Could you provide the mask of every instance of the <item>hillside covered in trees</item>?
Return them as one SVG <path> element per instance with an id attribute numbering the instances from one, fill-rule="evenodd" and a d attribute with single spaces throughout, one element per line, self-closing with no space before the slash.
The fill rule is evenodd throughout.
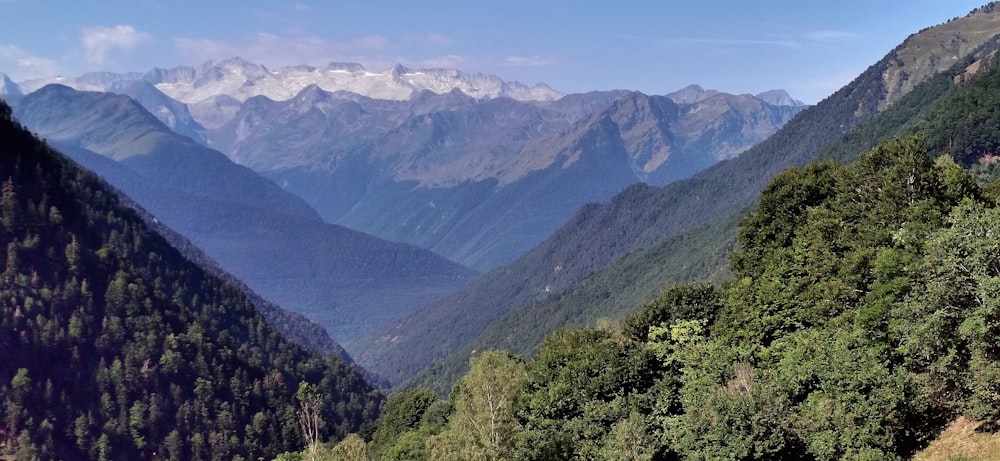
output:
<path id="1" fill-rule="evenodd" d="M 577 220 L 551 239 L 507 274 L 491 274 L 476 282 L 477 290 L 459 300 L 471 306 L 489 307 L 492 298 L 507 306 L 518 274 L 544 270 L 560 277 L 573 270 L 566 263 L 558 273 L 551 270 L 552 254 L 562 253 L 561 258 L 585 259 L 610 247 L 629 241 L 629 237 L 652 233 L 674 226 L 680 215 L 671 210 L 682 197 L 716 197 L 711 206 L 730 206 L 729 215 L 722 215 L 696 228 L 662 239 L 622 256 L 619 260 L 560 291 L 558 282 L 549 281 L 553 290 L 538 299 L 514 300 L 522 304 L 446 358 L 437 360 L 404 383 L 402 387 L 427 386 L 443 394 L 467 370 L 470 351 L 501 348 L 526 356 L 537 351 L 546 335 L 560 325 L 583 326 L 605 316 L 619 322 L 643 301 L 652 298 L 667 285 L 707 279 L 717 282 L 727 277 L 727 255 L 736 245 L 735 223 L 750 210 L 767 181 L 785 169 L 822 158 L 850 164 L 860 154 L 893 137 L 922 136 L 930 152 L 951 154 L 957 163 L 972 170 L 979 181 L 990 181 L 998 175 L 995 160 L 999 118 L 995 110 L 1000 92 L 1000 68 L 996 61 L 997 37 L 984 41 L 967 56 L 954 61 L 950 68 L 912 86 L 906 95 L 896 94 L 893 104 L 867 119 L 843 119 L 884 96 L 876 89 L 893 53 L 831 97 L 803 113 L 775 135 L 732 161 L 708 170 L 706 174 L 729 172 L 701 188 L 678 192 L 681 182 L 658 190 L 641 186 L 630 188 L 607 204 L 581 210 Z M 929 35 L 949 37 L 973 26 L 956 27 L 954 21 L 913 35 L 907 42 Z M 682 208 L 683 215 L 704 211 L 698 204 Z M 994 15 L 994 6 L 988 5 L 977 12 Z M 734 190 L 751 182 L 757 189 Z M 486 316 L 464 316 L 480 323 Z M 914 47 L 903 44 L 895 52 Z M 849 126 L 846 136 L 836 134 Z M 609 229 L 620 229 L 621 233 L 605 232 Z"/>
<path id="2" fill-rule="evenodd" d="M 719 287 L 706 283 L 675 285 L 620 324 L 560 330 L 548 336 L 539 351 L 527 361 L 503 351 L 483 351 L 472 358 L 471 369 L 454 387 L 447 402 L 422 388 L 391 396 L 371 442 L 362 448 L 374 459 L 818 459 L 906 459 L 937 436 L 947 423 L 961 415 L 984 423 L 980 428 L 995 431 L 1000 423 L 1000 249 L 1000 209 L 996 184 L 981 186 L 950 157 L 927 151 L 919 138 L 889 141 L 861 155 L 851 166 L 819 161 L 778 175 L 763 192 L 759 205 L 739 223 L 739 247 L 730 260 L 731 279 Z"/>
<path id="3" fill-rule="evenodd" d="M 320 395 L 314 403 L 325 424 L 319 431 L 323 438 L 340 438 L 359 429 L 376 416 L 382 399 L 353 367 L 335 355 L 323 357 L 281 337 L 255 309 L 252 301 L 237 288 L 186 260 L 160 236 L 149 231 L 143 220 L 98 178 L 47 147 L 12 120 L 10 107 L 0 102 L 0 234 L 7 247 L 0 257 L 0 352 L 0 457 L 22 459 L 256 459 L 305 446 L 297 421 L 301 400 L 295 396 L 302 383 Z"/>
<path id="4" fill-rule="evenodd" d="M 627 258 L 657 246 L 661 254 L 690 253 L 656 282 L 626 289 L 631 292 L 645 290 L 647 297 L 670 281 L 683 282 L 695 277 L 715 277 L 718 271 L 718 245 L 708 246 L 697 252 L 689 245 L 674 246 L 669 242 L 726 242 L 725 230 L 714 224 L 721 220 L 735 220 L 757 203 L 760 192 L 779 172 L 814 161 L 821 151 L 897 105 L 915 89 L 931 80 L 947 82 L 945 95 L 964 85 L 971 66 L 988 69 L 987 63 L 998 47 L 993 37 L 1000 32 L 1000 11 L 993 3 L 974 10 L 968 15 L 915 33 L 848 84 L 813 107 L 804 110 L 772 136 L 733 159 L 716 164 L 689 179 L 673 182 L 661 188 L 635 184 L 605 203 L 587 205 L 556 232 L 510 265 L 493 270 L 464 288 L 371 337 L 363 353 L 355 355 L 358 361 L 396 384 L 426 368 L 415 380 L 426 385 L 455 379 L 454 371 L 465 367 L 469 350 L 503 346 L 494 339 L 511 336 L 510 342 L 524 349 L 539 347 L 542 337 L 532 321 L 551 314 L 566 317 L 571 325 L 587 317 L 564 306 L 599 305 L 607 312 L 625 312 L 634 308 L 613 282 L 617 274 L 595 274 Z M 583 289 L 597 294 L 589 303 L 564 301 Z M 864 139 L 867 147 L 848 151 L 852 157 L 879 144 L 878 137 Z M 902 88 L 887 80 L 892 75 L 906 78 Z M 586 287 L 577 284 L 593 274 L 613 283 L 591 279 Z M 914 107 L 931 112 L 932 106 L 913 101 Z M 986 104 L 981 113 L 989 113 L 991 106 Z"/>

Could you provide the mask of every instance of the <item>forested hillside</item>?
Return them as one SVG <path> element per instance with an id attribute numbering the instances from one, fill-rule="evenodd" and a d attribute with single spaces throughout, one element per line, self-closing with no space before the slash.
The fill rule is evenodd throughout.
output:
<path id="1" fill-rule="evenodd" d="M 300 401 L 295 396 L 301 384 L 316 392 L 323 420 L 322 437 L 341 437 L 376 417 L 381 400 L 355 369 L 336 356 L 323 357 L 284 339 L 266 323 L 243 292 L 191 263 L 154 232 L 99 179 L 41 143 L 12 119 L 10 107 L 0 103 L 0 231 L 7 250 L 2 254 L 0 325 L 0 420 L 0 455 L 26 459 L 257 459 L 304 446 L 296 421 Z"/>
<path id="2" fill-rule="evenodd" d="M 650 247 L 625 256 L 614 264 L 585 278 L 565 292 L 523 305 L 492 325 L 479 336 L 445 359 L 437 361 L 410 380 L 406 386 L 423 385 L 443 393 L 467 368 L 467 358 L 471 351 L 492 348 L 505 348 L 520 354 L 530 354 L 541 344 L 545 334 L 560 325 L 575 326 L 590 324 L 602 316 L 619 321 L 642 301 L 654 297 L 657 291 L 670 284 L 711 277 L 717 281 L 726 264 L 725 254 L 736 244 L 734 224 L 744 209 L 726 218 L 677 236 L 664 239 Z M 853 131 L 815 154 L 817 158 L 847 163 L 856 159 L 858 154 L 894 137 L 921 136 L 932 151 L 949 154 L 962 166 L 968 168 L 982 181 L 990 181 L 1000 176 L 995 157 L 1000 140 L 1000 118 L 994 109 L 1000 101 L 1000 72 L 995 51 L 998 40 L 992 39 L 985 43 L 980 51 L 957 63 L 950 69 L 915 87 L 895 104 L 859 126 Z"/>
<path id="3" fill-rule="evenodd" d="M 766 183 L 787 168 L 802 166 L 818 156 L 822 150 L 895 105 L 922 84 L 937 78 L 954 78 L 966 73 L 965 67 L 988 56 L 997 46 L 991 38 L 1000 32 L 1000 14 L 991 3 L 961 18 L 916 33 L 840 90 L 813 107 L 804 110 L 771 137 L 732 160 L 715 165 L 687 180 L 674 182 L 661 189 L 640 184 L 628 188 L 606 203 L 587 205 L 554 234 L 513 263 L 490 272 L 463 289 L 367 339 L 359 360 L 394 381 L 405 378 L 437 360 L 473 344 L 477 337 L 513 311 L 571 288 L 590 274 L 607 267 L 631 253 L 639 252 L 665 241 L 700 232 L 719 220 L 728 219 L 752 207 Z M 910 71 L 912 81 L 899 88 L 887 77 Z M 451 369 L 465 357 L 449 358 Z M 523 325 L 507 332 L 512 336 L 524 330 Z M 891 92 L 895 104 L 883 103 Z M 539 336 L 525 339 L 539 345 Z M 868 139 L 868 149 L 879 140 Z M 532 313 L 518 313 L 528 319 Z"/>
<path id="4" fill-rule="evenodd" d="M 948 422 L 961 415 L 993 431 L 1000 423 L 1000 310 L 996 301 L 1000 296 L 1000 212 L 996 185 L 982 187 L 949 157 L 927 152 L 919 138 L 889 141 L 864 154 L 850 167 L 823 161 L 784 172 L 767 185 L 755 210 L 739 222 L 738 249 L 729 267 L 733 277 L 720 288 L 706 283 L 676 285 L 618 325 L 561 330 L 550 335 L 528 362 L 505 352 L 483 351 L 471 358 L 471 371 L 454 386 L 448 402 L 439 402 L 425 389 L 407 391 L 391 398 L 368 449 L 378 459 L 858 459 L 881 460 L 906 459 L 938 435 Z"/>

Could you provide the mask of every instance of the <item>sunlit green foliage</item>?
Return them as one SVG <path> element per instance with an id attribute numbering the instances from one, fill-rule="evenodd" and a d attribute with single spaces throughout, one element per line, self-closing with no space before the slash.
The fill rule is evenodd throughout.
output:
<path id="1" fill-rule="evenodd" d="M 759 207 L 740 222 L 739 251 L 731 258 L 733 278 L 720 289 L 705 283 L 672 286 L 624 321 L 621 328 L 562 329 L 550 335 L 524 367 L 493 374 L 493 379 L 520 382 L 514 420 L 508 423 L 515 449 L 505 459 L 752 459 L 881 460 L 906 459 L 960 413 L 994 424 L 1000 420 L 1000 350 L 995 339 L 1000 335 L 1000 210 L 969 174 L 947 156 L 931 157 L 918 138 L 890 141 L 862 154 L 852 166 L 821 162 L 782 173 L 765 189 Z M 463 449 L 472 439 L 432 438 L 428 443 L 430 459 L 477 459 Z M 458 411 L 450 416 L 452 431 L 466 416 Z M 461 391 L 479 370 L 455 387 Z"/>

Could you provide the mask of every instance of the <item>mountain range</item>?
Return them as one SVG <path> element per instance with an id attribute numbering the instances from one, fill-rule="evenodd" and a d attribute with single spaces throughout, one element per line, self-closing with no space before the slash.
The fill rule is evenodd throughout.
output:
<path id="1" fill-rule="evenodd" d="M 568 95 L 556 100 L 522 101 L 506 97 L 479 99 L 465 93 L 457 84 L 445 94 L 423 89 L 405 100 L 378 99 L 341 90 L 330 92 L 313 83 L 288 100 L 276 101 L 262 95 L 218 94 L 198 103 L 186 104 L 163 93 L 164 82 L 183 80 L 191 72 L 176 69 L 139 74 L 94 73 L 62 81 L 80 88 L 102 89 L 107 92 L 82 92 L 58 85 L 47 85 L 13 101 L 22 121 L 86 166 L 97 171 L 164 222 L 184 235 L 256 292 L 319 323 L 365 366 L 383 362 L 373 340 L 387 328 L 471 281 L 475 272 L 410 247 L 394 247 L 327 222 L 431 250 L 475 269 L 487 270 L 516 258 L 566 222 L 582 204 L 606 200 L 633 183 L 667 184 L 737 154 L 764 139 L 805 107 L 780 90 L 759 95 L 733 95 L 693 85 L 662 97 L 627 91 L 610 91 Z M 260 69 L 240 59 L 202 65 L 199 84 L 219 89 L 236 75 L 261 77 Z M 216 149 L 274 181 L 269 183 L 224 158 Z M 201 124 L 198 114 L 211 114 L 215 123 Z M 30 90 L 40 81 L 21 85 Z"/>
<path id="2" fill-rule="evenodd" d="M 726 94 L 693 86 L 663 97 L 624 91 L 596 92 L 565 96 L 553 91 L 522 91 L 526 85 L 453 70 L 410 70 L 399 66 L 377 75 L 351 63 L 315 68 L 299 66 L 270 71 L 259 65 L 236 58 L 192 68 L 159 69 L 142 74 L 90 73 L 77 78 L 23 82 L 22 88 L 28 91 L 55 80 L 80 89 L 108 91 L 131 96 L 174 130 L 228 155 L 233 161 L 250 167 L 304 199 L 327 221 L 391 240 L 423 247 L 476 270 L 487 270 L 516 258 L 554 231 L 585 203 L 606 200 L 632 183 L 664 184 L 690 175 L 722 159 L 731 158 L 769 135 L 804 107 L 781 89 L 755 96 Z M 383 92 L 406 83 L 407 92 Z"/>
<path id="3" fill-rule="evenodd" d="M 717 275 L 725 263 L 726 233 L 732 240 L 734 218 L 750 209 L 764 185 L 778 173 L 825 154 L 824 149 L 889 108 L 921 84 L 960 85 L 968 67 L 988 56 L 997 48 L 993 39 L 1000 31 L 1000 12 L 990 5 L 959 18 L 913 35 L 843 88 L 815 106 L 805 110 L 771 137 L 735 158 L 717 164 L 689 178 L 656 188 L 642 183 L 630 187 L 607 202 L 585 206 L 559 230 L 517 260 L 493 270 L 465 288 L 367 339 L 363 362 L 393 380 L 401 379 L 448 355 L 445 360 L 426 370 L 417 382 L 445 390 L 467 364 L 469 352 L 503 346 L 529 353 L 553 327 L 595 320 L 595 315 L 619 318 L 634 307 L 635 300 L 650 296 L 671 283 Z M 670 262 L 672 271 L 648 271 L 639 274 L 661 274 L 643 280 L 641 287 L 627 281 L 637 273 L 629 269 L 644 258 Z M 902 90 L 893 83 L 900 71 L 914 81 Z M 714 242 L 698 252 L 692 252 L 688 246 L 695 241 Z M 401 350 L 429 351 L 425 356 L 400 355 Z M 534 326 L 552 317 L 561 319 L 542 329 Z M 875 140 L 867 130 L 862 135 L 869 147 Z M 898 67 L 902 55 L 910 67 Z M 669 260 L 678 254 L 687 256 L 685 260 Z M 952 69 L 938 82 L 932 78 Z M 603 280 L 597 287 L 590 273 Z M 628 292 L 611 291 L 625 284 Z M 441 341 L 443 331 L 448 331 L 447 342 Z M 927 110 L 923 104 L 913 111 Z M 730 226 L 719 225 L 727 219 Z"/>
<path id="4" fill-rule="evenodd" d="M 313 87 L 290 101 L 247 100 L 232 122 L 207 135 L 215 146 L 310 202 L 326 220 L 389 239 L 417 245 L 479 270 L 493 268 L 520 255 L 561 225 L 585 202 L 603 201 L 635 182 L 662 184 L 687 176 L 724 158 L 729 158 L 766 137 L 793 116 L 801 107 L 768 105 L 751 96 L 717 95 L 689 105 L 678 105 L 669 98 L 638 93 L 591 93 L 579 98 L 605 102 L 600 109 L 577 118 L 570 101 L 539 105 L 504 99 L 480 101 L 456 92 L 445 95 L 424 94 L 404 103 L 357 98 L 343 99 Z"/>
<path id="5" fill-rule="evenodd" d="M 416 92 L 427 91 L 441 94 L 457 89 L 473 98 L 486 99 L 503 97 L 519 100 L 547 101 L 558 99 L 563 95 L 543 84 L 530 86 L 517 82 L 507 82 L 495 76 L 476 73 L 471 74 L 452 69 L 411 69 L 398 65 L 374 74 L 357 63 L 331 63 L 323 67 L 299 66 L 283 67 L 273 71 L 261 65 L 237 57 L 221 61 L 209 61 L 196 68 L 183 66 L 166 69 L 157 69 L 144 73 L 115 74 L 103 72 L 86 74 L 78 78 L 67 79 L 62 77 L 30 80 L 19 85 L 27 94 L 52 82 L 92 91 L 111 91 L 115 85 L 139 80 L 148 82 L 172 98 L 188 104 L 197 104 L 224 96 L 242 102 L 252 97 L 261 96 L 278 101 L 291 99 L 312 84 L 329 92 L 345 91 L 381 100 L 409 100 Z"/>

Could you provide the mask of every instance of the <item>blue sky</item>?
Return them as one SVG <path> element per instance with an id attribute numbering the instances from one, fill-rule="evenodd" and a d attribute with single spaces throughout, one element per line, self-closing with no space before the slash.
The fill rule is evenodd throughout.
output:
<path id="1" fill-rule="evenodd" d="M 275 68 L 284 65 L 355 61 L 377 72 L 398 62 L 411 67 L 448 67 L 470 72 L 484 72 L 530 84 L 542 81 L 563 92 L 632 88 L 650 94 L 665 94 L 692 83 L 732 93 L 752 93 L 784 87 L 795 97 L 813 104 L 844 85 L 913 32 L 968 13 L 984 0 L 838 1 L 543 1 L 347 1 L 205 0 L 130 0 L 0 0 L 0 70 L 16 81 L 43 76 L 76 75 L 89 71 L 140 71 L 238 56 Z"/>

